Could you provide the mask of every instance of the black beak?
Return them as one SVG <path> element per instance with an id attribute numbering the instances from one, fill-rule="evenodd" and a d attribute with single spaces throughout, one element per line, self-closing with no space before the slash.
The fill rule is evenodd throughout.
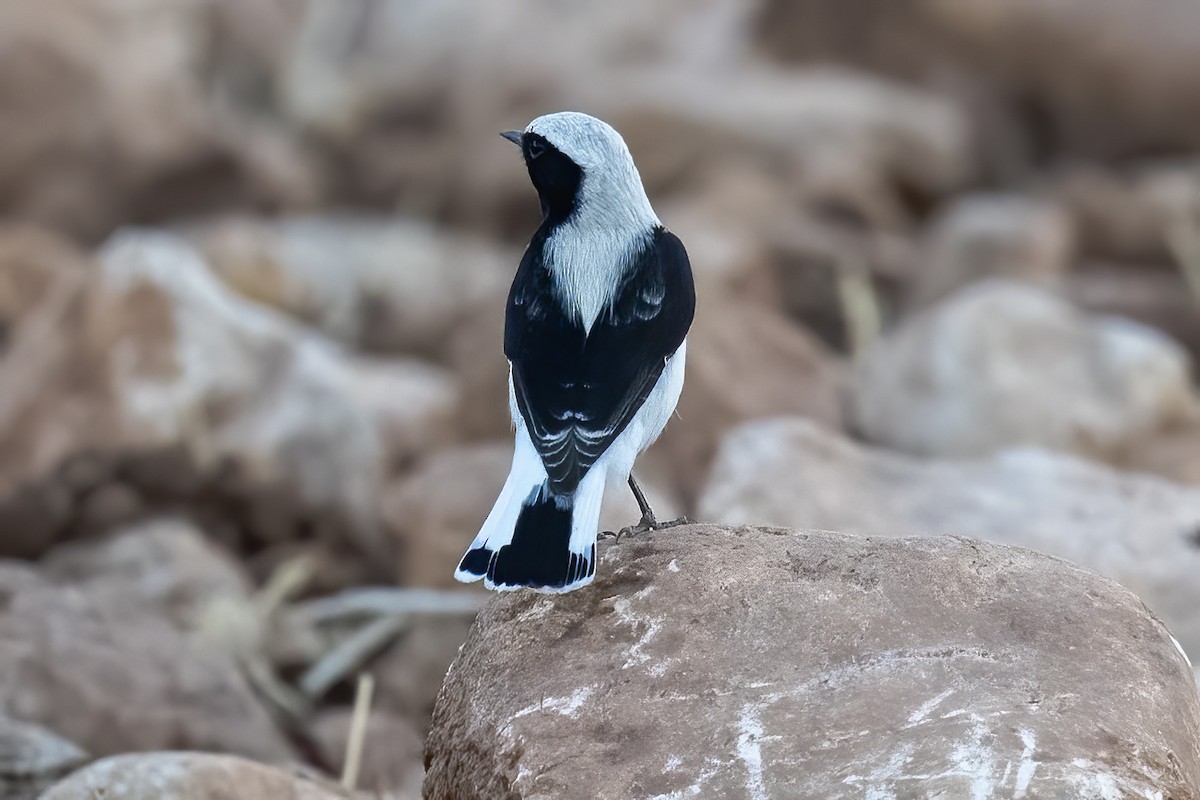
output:
<path id="1" fill-rule="evenodd" d="M 499 135 L 511 142 L 521 148 L 523 141 L 523 131 L 514 131 L 501 132 Z"/>

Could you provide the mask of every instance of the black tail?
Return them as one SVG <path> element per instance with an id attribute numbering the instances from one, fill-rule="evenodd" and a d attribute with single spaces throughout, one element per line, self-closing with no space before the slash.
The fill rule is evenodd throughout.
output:
<path id="1" fill-rule="evenodd" d="M 590 542 L 586 553 L 573 553 L 570 548 L 573 514 L 572 497 L 553 494 L 544 483 L 526 499 L 517 520 L 511 541 L 489 556 L 486 574 L 489 584 L 497 588 L 511 588 L 524 587 L 536 589 L 566 591 L 590 582 L 595 570 L 595 543 Z"/>

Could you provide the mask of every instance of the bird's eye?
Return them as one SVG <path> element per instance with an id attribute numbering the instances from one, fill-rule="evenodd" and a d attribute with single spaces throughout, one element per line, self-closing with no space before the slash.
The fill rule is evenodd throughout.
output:
<path id="1" fill-rule="evenodd" d="M 527 146 L 527 150 L 528 156 L 531 160 L 539 158 L 545 151 L 546 148 L 544 143 L 537 139 L 531 139 Z"/>

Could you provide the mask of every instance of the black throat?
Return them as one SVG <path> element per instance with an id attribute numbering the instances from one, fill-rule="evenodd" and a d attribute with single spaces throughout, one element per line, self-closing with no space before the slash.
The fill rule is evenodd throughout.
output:
<path id="1" fill-rule="evenodd" d="M 582 174 L 581 168 L 568 157 L 538 134 L 526 134 L 523 138 L 522 151 L 531 180 L 539 195 L 543 216 L 543 228 L 553 228 L 566 221 L 575 210 Z"/>

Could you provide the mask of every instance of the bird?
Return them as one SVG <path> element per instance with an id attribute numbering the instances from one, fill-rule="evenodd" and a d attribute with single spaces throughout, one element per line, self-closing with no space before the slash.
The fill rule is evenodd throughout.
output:
<path id="1" fill-rule="evenodd" d="M 463 583 L 482 579 L 487 589 L 559 593 L 578 589 L 594 581 L 601 504 L 606 488 L 632 489 L 643 518 L 621 533 L 637 533 L 683 523 L 685 519 L 659 523 L 631 471 L 638 455 L 657 439 L 675 410 L 683 387 L 687 335 L 695 313 L 695 288 L 688 255 L 680 239 L 665 228 L 653 210 L 627 144 L 613 126 L 585 113 L 565 111 L 537 117 L 523 129 L 500 134 L 518 147 L 540 202 L 542 219 L 519 264 L 507 299 L 503 346 L 509 365 L 509 406 L 515 432 L 515 447 L 510 472 L 496 501 L 454 573 Z"/>

